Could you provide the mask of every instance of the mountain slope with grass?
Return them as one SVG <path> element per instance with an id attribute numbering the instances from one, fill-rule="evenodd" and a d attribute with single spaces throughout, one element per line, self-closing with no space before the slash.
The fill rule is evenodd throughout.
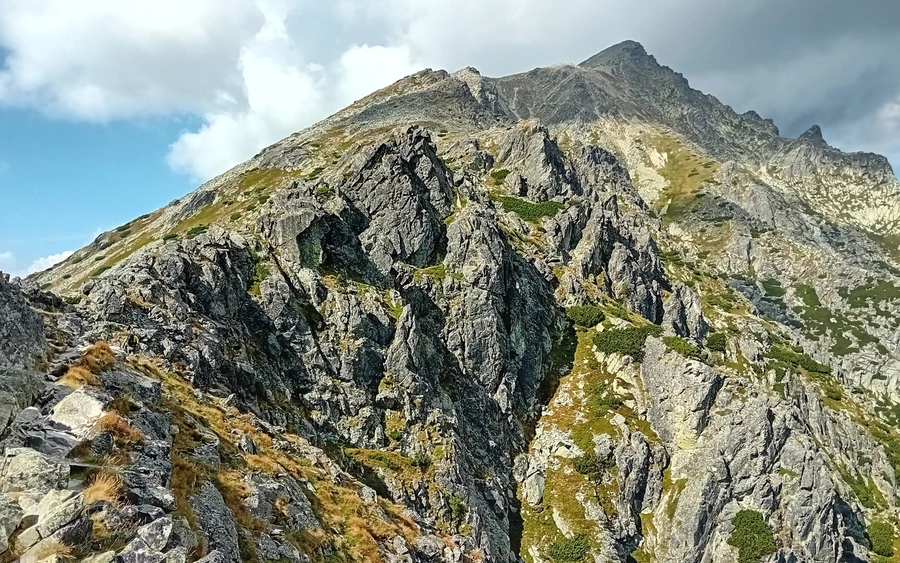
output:
<path id="1" fill-rule="evenodd" d="M 755 113 L 738 114 L 651 57 L 638 43 L 624 42 L 583 61 L 501 78 L 486 78 L 470 68 L 453 73 L 425 69 L 272 146 L 164 208 L 104 234 L 63 263 L 26 280 L 0 281 L 0 410 L 5 457 L 0 476 L 0 543 L 6 560 L 174 561 L 621 562 L 894 561 L 900 469 L 900 291 L 898 182 L 883 156 L 843 153 L 826 144 L 818 127 L 793 140 Z"/>

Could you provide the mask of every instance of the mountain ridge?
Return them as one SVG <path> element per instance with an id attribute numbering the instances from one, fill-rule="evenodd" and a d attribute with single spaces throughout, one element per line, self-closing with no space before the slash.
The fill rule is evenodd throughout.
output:
<path id="1" fill-rule="evenodd" d="M 651 57 L 637 42 L 624 42 L 581 62 L 492 79 L 471 68 L 417 72 L 274 144 L 172 204 L 114 229 L 48 272 L 0 285 L 0 432 L 7 466 L 0 470 L 0 537 L 28 562 L 63 547 L 91 561 L 498 563 L 676 563 L 893 561 L 900 534 L 900 278 L 897 181 L 885 158 L 830 148 L 816 125 L 796 139 L 781 138 L 775 125 L 754 112 L 738 114 Z"/>

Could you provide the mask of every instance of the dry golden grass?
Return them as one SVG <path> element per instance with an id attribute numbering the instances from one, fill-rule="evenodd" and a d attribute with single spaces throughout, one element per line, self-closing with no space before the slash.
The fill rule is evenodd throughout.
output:
<path id="1" fill-rule="evenodd" d="M 83 492 L 84 504 L 90 504 L 99 501 L 105 501 L 113 505 L 117 506 L 121 505 L 124 491 L 124 484 L 121 477 L 112 473 L 99 473 L 93 479 L 90 484 Z"/>
<path id="2" fill-rule="evenodd" d="M 222 495 L 226 504 L 234 513 L 238 524 L 243 528 L 258 533 L 265 531 L 265 523 L 253 517 L 250 513 L 244 501 L 251 494 L 251 490 L 243 480 L 244 475 L 241 471 L 221 470 L 214 477 L 215 485 Z"/>
<path id="3" fill-rule="evenodd" d="M 40 561 L 54 556 L 62 560 L 74 560 L 74 548 L 67 544 L 60 542 L 47 542 L 39 545 L 35 550 L 35 560 Z"/>
<path id="4" fill-rule="evenodd" d="M 84 368 L 79 366 L 71 366 L 59 380 L 60 384 L 76 389 L 86 385 L 91 386 L 99 386 L 100 382 L 96 375 Z"/>
<path id="5" fill-rule="evenodd" d="M 84 386 L 100 386 L 100 380 L 96 375 L 115 366 L 115 357 L 109 345 L 102 341 L 89 346 L 76 365 L 70 366 L 64 375 L 59 379 L 59 383 L 74 389 Z"/>
<path id="6" fill-rule="evenodd" d="M 119 441 L 129 443 L 139 442 L 144 439 L 144 435 L 138 430 L 133 427 L 117 410 L 110 410 L 97 421 L 94 427 L 94 433 L 109 432 Z"/>
<path id="7" fill-rule="evenodd" d="M 233 409 L 196 401 L 191 385 L 174 373 L 150 362 L 131 360 L 134 366 L 163 383 L 163 405 L 173 413 L 173 422 L 180 430 L 174 437 L 172 454 L 173 470 L 171 488 L 178 502 L 176 514 L 196 524 L 196 517 L 188 501 L 205 480 L 213 481 L 236 516 L 241 528 L 252 531 L 260 525 L 247 512 L 244 501 L 249 491 L 241 478 L 249 468 L 276 477 L 283 472 L 308 481 L 315 486 L 316 492 L 312 501 L 325 528 L 319 531 L 290 534 L 290 541 L 307 555 L 315 554 L 326 545 L 337 550 L 336 561 L 380 561 L 379 540 L 401 535 L 413 542 L 422 532 L 416 524 L 404 516 L 402 507 L 385 501 L 379 501 L 379 514 L 388 516 L 386 520 L 379 519 L 359 497 L 356 488 L 346 483 L 334 483 L 329 473 L 314 466 L 308 459 L 274 448 L 272 438 L 251 424 L 252 416 Z M 188 460 L 189 453 L 195 446 L 196 424 L 201 424 L 220 438 L 222 451 L 229 457 L 241 460 L 229 468 L 215 469 Z M 257 455 L 241 453 L 236 446 L 237 436 L 232 429 L 238 429 L 253 439 L 259 448 Z M 303 440 L 291 434 L 284 434 L 283 439 L 301 444 Z M 344 537 L 337 541 L 325 530 L 339 530 Z M 242 545 L 242 554 L 249 558 L 253 549 Z"/>
<path id="8" fill-rule="evenodd" d="M 185 518 L 189 523 L 192 529 L 199 529 L 199 523 L 188 499 L 199 489 L 205 477 L 201 473 L 200 469 L 195 463 L 173 451 L 171 458 L 173 468 L 170 486 L 177 503 L 174 514 Z M 205 554 L 205 547 L 201 546 L 200 555 Z M 206 542 L 201 536 L 201 544 Z"/>
<path id="9" fill-rule="evenodd" d="M 80 364 L 94 374 L 98 373 L 113 367 L 115 363 L 115 357 L 108 343 L 100 341 L 90 346 L 83 355 Z"/>

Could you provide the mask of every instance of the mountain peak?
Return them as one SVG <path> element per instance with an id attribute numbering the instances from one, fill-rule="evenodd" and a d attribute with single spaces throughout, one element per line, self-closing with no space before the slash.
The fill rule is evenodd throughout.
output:
<path id="1" fill-rule="evenodd" d="M 827 144 L 824 139 L 820 126 L 814 124 L 797 139 L 801 141 L 806 141 L 812 144 L 823 146 Z"/>
<path id="2" fill-rule="evenodd" d="M 626 60 L 642 60 L 650 57 L 643 45 L 636 41 L 630 40 L 626 40 L 611 46 L 596 54 L 579 64 L 579 66 L 586 67 L 606 67 L 611 63 Z"/>

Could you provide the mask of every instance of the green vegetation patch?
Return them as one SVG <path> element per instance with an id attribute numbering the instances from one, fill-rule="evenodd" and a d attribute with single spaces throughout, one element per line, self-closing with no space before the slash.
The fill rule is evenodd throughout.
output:
<path id="1" fill-rule="evenodd" d="M 658 336 L 662 331 L 661 327 L 654 325 L 645 325 L 645 326 L 606 330 L 595 335 L 594 342 L 600 352 L 607 353 L 617 353 L 630 356 L 636 361 L 643 361 L 644 355 L 644 347 L 647 337 L 651 335 Z"/>
<path id="2" fill-rule="evenodd" d="M 566 315 L 575 324 L 582 327 L 590 328 L 595 326 L 607 318 L 602 308 L 592 305 L 574 306 L 566 308 Z"/>
<path id="3" fill-rule="evenodd" d="M 871 435 L 882 447 L 894 471 L 895 478 L 900 479 L 900 439 L 897 435 L 894 427 L 876 420 L 874 423 L 867 425 Z"/>
<path id="4" fill-rule="evenodd" d="M 774 278 L 770 278 L 762 281 L 761 283 L 764 289 L 768 295 L 778 298 L 782 297 L 786 294 L 786 290 L 782 286 L 781 282 Z"/>
<path id="5" fill-rule="evenodd" d="M 495 186 L 499 186 L 503 184 L 506 178 L 511 172 L 507 169 L 500 168 L 502 169 L 493 170 L 490 175 Z"/>
<path id="6" fill-rule="evenodd" d="M 518 215 L 524 220 L 528 222 L 537 222 L 545 217 L 553 217 L 565 206 L 559 202 L 549 201 L 535 203 L 522 199 L 510 196 L 505 196 L 500 199 L 502 206 L 505 211 L 512 212 Z"/>
<path id="7" fill-rule="evenodd" d="M 869 302 L 876 306 L 882 302 L 889 301 L 900 300 L 900 287 L 886 280 L 880 279 L 873 282 L 861 285 L 851 290 L 845 287 L 839 289 L 839 294 L 847 300 L 851 308 L 864 308 L 868 306 Z"/>
<path id="8" fill-rule="evenodd" d="M 250 189 L 260 188 L 265 189 L 274 187 L 297 175 L 297 173 L 275 168 L 258 168 L 243 173 L 240 178 L 239 183 L 239 188 L 243 191 Z"/>
<path id="9" fill-rule="evenodd" d="M 723 333 L 711 333 L 707 339 L 706 346 L 711 351 L 725 352 L 727 348 L 727 336 Z"/>
<path id="10" fill-rule="evenodd" d="M 551 544 L 547 554 L 551 561 L 555 563 L 576 563 L 584 561 L 590 550 L 590 543 L 584 534 L 577 534 L 570 539 L 566 538 L 559 539 Z"/>
<path id="11" fill-rule="evenodd" d="M 689 358 L 700 359 L 700 351 L 698 347 L 692 343 L 682 338 L 675 336 L 663 336 L 663 341 L 669 349 L 682 355 Z"/>
<path id="12" fill-rule="evenodd" d="M 685 266 L 684 260 L 681 254 L 673 250 L 668 251 L 660 251 L 659 254 L 660 259 L 667 265 L 678 266 Z"/>
<path id="13" fill-rule="evenodd" d="M 830 350 L 835 355 L 842 356 L 858 351 L 860 346 L 864 346 L 871 343 L 880 345 L 878 339 L 865 330 L 864 326 L 860 321 L 848 318 L 823 306 L 814 288 L 804 284 L 796 284 L 795 289 L 796 294 L 805 304 L 791 309 L 803 319 L 806 333 L 812 338 L 830 335 L 834 342 Z M 854 337 L 858 346 L 848 336 Z"/>
<path id="14" fill-rule="evenodd" d="M 451 517 L 454 523 L 458 523 L 463 521 L 468 511 L 467 507 L 463 499 L 458 495 L 452 495 L 448 501 L 451 512 Z"/>
<path id="15" fill-rule="evenodd" d="M 198 225 L 188 229 L 186 233 L 186 238 L 192 239 L 198 236 L 207 232 L 209 227 L 206 225 Z"/>
<path id="16" fill-rule="evenodd" d="M 610 384 L 604 381 L 590 386 L 588 390 L 588 406 L 592 415 L 598 418 L 605 416 L 608 412 L 617 410 L 623 403 L 623 398 L 616 394 L 612 389 Z"/>
<path id="17" fill-rule="evenodd" d="M 872 481 L 861 476 L 841 465 L 837 465 L 836 468 L 842 479 L 846 483 L 863 507 L 871 509 L 877 508 L 884 500 L 880 492 L 876 494 L 877 488 Z"/>
<path id="18" fill-rule="evenodd" d="M 464 276 L 460 273 L 452 270 L 446 267 L 442 262 L 436 265 L 416 270 L 413 275 L 415 281 L 421 281 L 424 276 L 426 276 L 436 280 L 442 280 L 449 277 L 458 281 L 464 281 Z"/>
<path id="19" fill-rule="evenodd" d="M 728 544 L 737 548 L 739 553 L 739 563 L 760 563 L 762 559 L 776 551 L 775 539 L 772 528 L 764 519 L 762 514 L 757 511 L 744 509 L 738 512 L 732 520 L 734 530 L 728 540 Z"/>
<path id="20" fill-rule="evenodd" d="M 610 461 L 599 457 L 593 451 L 572 459 L 574 469 L 579 473 L 583 475 L 591 481 L 596 483 L 602 481 L 606 472 L 614 466 Z"/>
<path id="21" fill-rule="evenodd" d="M 714 177 L 718 171 L 719 165 L 692 151 L 689 147 L 673 136 L 662 135 L 649 139 L 649 143 L 659 151 L 666 154 L 665 166 L 658 171 L 669 184 L 657 202 L 657 210 L 661 211 L 664 207 L 665 213 L 663 217 L 665 221 L 679 220 L 689 214 L 701 199 L 696 196 L 706 184 L 715 182 Z"/>
<path id="22" fill-rule="evenodd" d="M 894 543 L 894 527 L 887 522 L 876 521 L 867 526 L 866 534 L 869 540 L 871 546 L 871 550 L 878 555 L 885 557 L 892 557 L 894 554 L 893 542 Z"/>
<path id="23" fill-rule="evenodd" d="M 819 363 L 806 354 L 793 350 L 780 345 L 774 345 L 766 352 L 766 357 L 776 361 L 781 362 L 795 369 L 800 368 L 811 373 L 831 374 L 831 368 L 827 365 Z"/>
<path id="24" fill-rule="evenodd" d="M 822 304 L 816 291 L 815 288 L 806 284 L 797 284 L 794 286 L 797 297 L 808 307 L 821 307 Z"/>
<path id="25" fill-rule="evenodd" d="M 261 295 L 261 284 L 270 274 L 269 269 L 265 263 L 261 262 L 257 262 L 251 280 L 251 286 L 249 290 L 250 293 L 258 296 Z"/>

